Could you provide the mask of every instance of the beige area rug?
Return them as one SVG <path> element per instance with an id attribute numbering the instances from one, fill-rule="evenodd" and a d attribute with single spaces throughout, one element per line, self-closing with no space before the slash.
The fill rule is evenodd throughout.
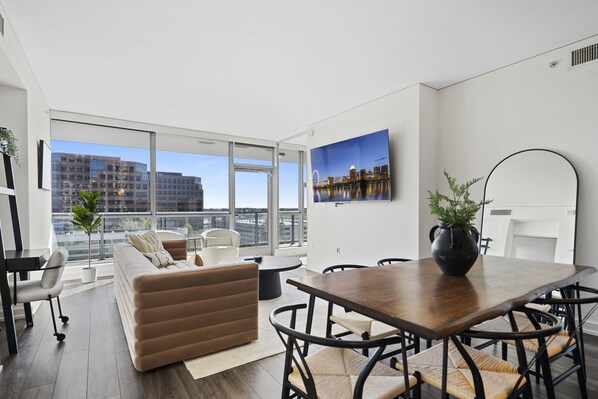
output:
<path id="1" fill-rule="evenodd" d="M 284 346 L 274 328 L 269 321 L 269 314 L 274 308 L 284 305 L 308 302 L 308 295 L 298 290 L 293 286 L 284 283 L 286 277 L 283 273 L 282 282 L 283 293 L 281 297 L 270 300 L 259 301 L 259 315 L 258 319 L 259 339 L 250 343 L 215 353 L 184 361 L 185 365 L 195 380 L 201 378 L 248 363 L 284 352 Z M 327 303 L 320 299 L 316 299 L 312 330 L 312 334 L 321 336 L 325 335 L 325 323 L 327 311 Z M 304 332 L 307 310 L 308 309 L 298 311 L 297 328 Z M 288 325 L 288 320 L 281 319 L 282 322 Z"/>

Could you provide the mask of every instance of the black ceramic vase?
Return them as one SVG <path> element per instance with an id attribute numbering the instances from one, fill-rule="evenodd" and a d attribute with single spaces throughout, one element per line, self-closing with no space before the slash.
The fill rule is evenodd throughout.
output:
<path id="1" fill-rule="evenodd" d="M 452 276 L 463 276 L 468 272 L 475 262 L 479 253 L 477 242 L 479 237 L 476 231 L 465 231 L 461 225 L 456 225 L 450 228 L 443 224 L 432 227 L 429 236 L 432 245 L 431 249 L 433 257 L 444 274 Z M 440 229 L 440 233 L 436 236 L 436 229 Z"/>

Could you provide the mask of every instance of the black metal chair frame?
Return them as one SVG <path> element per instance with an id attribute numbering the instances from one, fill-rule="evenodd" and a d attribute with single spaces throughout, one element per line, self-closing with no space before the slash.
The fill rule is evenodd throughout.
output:
<path id="1" fill-rule="evenodd" d="M 492 240 L 493 242 L 492 238 L 488 237 L 484 238 L 480 238 L 480 248 L 483 253 L 483 255 L 485 255 L 487 254 L 487 250 L 491 247 L 489 245 Z"/>
<path id="2" fill-rule="evenodd" d="M 13 292 L 13 303 L 16 304 L 17 302 L 17 273 L 20 273 L 36 271 L 42 271 L 61 268 L 63 265 L 48 267 L 36 269 L 24 269 L 17 272 L 13 272 L 13 281 L 14 285 Z M 52 301 L 52 297 L 48 295 L 47 301 L 49 302 L 51 312 L 54 331 L 54 335 L 59 342 L 63 341 L 66 337 L 65 333 L 60 333 L 57 331 L 57 327 L 55 318 L 55 314 Z M 63 324 L 67 324 L 69 320 L 69 316 L 63 315 L 60 300 L 58 294 L 56 297 L 59 311 L 59 316 Z"/>
<path id="3" fill-rule="evenodd" d="M 376 348 L 374 354 L 370 357 L 360 373 L 353 392 L 353 399 L 363 399 L 363 388 L 366 380 L 383 353 L 387 346 L 399 343 L 405 344 L 406 339 L 404 333 L 396 336 L 373 340 L 341 340 L 316 336 L 301 332 L 296 330 L 297 310 L 308 308 L 306 304 L 296 304 L 278 307 L 270 313 L 269 319 L 286 348 L 283 380 L 282 387 L 282 398 L 298 397 L 306 399 L 317 398 L 317 389 L 311 372 L 302 349 L 300 341 L 305 345 L 314 344 L 326 347 L 344 348 L 354 350 L 371 349 Z M 405 388 L 405 397 L 411 399 L 411 392 L 413 388 L 414 399 L 421 399 L 421 378 L 418 372 L 413 374 L 418 382 L 413 386 L 409 385 L 409 372 L 405 369 L 403 373 Z M 288 381 L 288 376 L 295 366 L 300 373 L 306 392 L 295 386 Z M 289 327 L 278 321 L 277 316 L 284 312 L 292 312 Z M 402 356 L 406 359 L 405 351 Z M 292 396 L 290 391 L 295 392 Z"/>
<path id="4" fill-rule="evenodd" d="M 378 266 L 387 265 L 397 263 L 407 262 L 412 260 L 413 259 L 401 258 L 385 258 L 378 260 L 377 263 Z"/>
<path id="5" fill-rule="evenodd" d="M 585 357 L 583 339 L 583 325 L 591 315 L 598 307 L 598 290 L 578 285 L 560 288 L 561 298 L 551 296 L 534 301 L 535 303 L 546 304 L 553 306 L 553 311 L 556 315 L 565 317 L 563 321 L 569 334 L 569 339 L 563 351 L 551 357 L 546 356 L 543 358 L 542 373 L 540 373 L 539 367 L 531 374 L 536 376 L 537 382 L 541 377 L 544 381 L 549 399 L 555 398 L 554 387 L 574 373 L 577 375 L 581 398 L 588 398 L 586 382 L 587 376 L 585 364 Z M 563 357 L 567 357 L 573 360 L 573 365 L 556 377 L 553 377 L 549 364 Z M 581 304 L 594 304 L 593 308 L 582 319 Z M 581 293 L 593 294 L 591 296 L 581 297 Z M 506 353 L 503 345 L 503 358 Z"/>
<path id="6" fill-rule="evenodd" d="M 473 338 L 492 340 L 507 340 L 514 341 L 518 358 L 518 369 L 520 376 L 508 398 L 515 398 L 522 394 L 524 398 L 532 398 L 529 376 L 532 372 L 531 368 L 546 356 L 546 337 L 553 336 L 562 330 L 562 321 L 557 316 L 539 310 L 522 307 L 507 313 L 513 331 L 508 332 L 484 331 L 469 330 L 460 334 L 469 341 Z M 458 338 L 454 336 L 450 338 L 467 364 L 471 372 L 474 383 L 475 395 L 477 399 L 485 399 L 483 381 L 477 367 Z M 525 313 L 536 330 L 523 332 L 518 331 L 517 323 L 513 313 L 515 311 Z M 540 349 L 528 363 L 522 340 L 538 339 Z M 446 375 L 448 350 L 448 338 L 444 342 L 443 375 Z M 548 328 L 542 328 L 538 320 L 550 323 Z M 525 377 L 527 382 L 520 388 L 515 389 Z M 442 392 L 446 392 L 446 381 L 443 381 Z"/>
<path id="7" fill-rule="evenodd" d="M 326 329 L 326 337 L 329 338 L 339 339 L 346 336 L 353 334 L 351 331 L 347 331 L 336 334 L 332 334 L 332 327 L 334 323 L 330 318 L 333 313 L 334 303 L 329 301 L 328 303 Z M 348 269 L 357 269 L 366 268 L 369 266 L 353 264 L 342 264 L 340 265 L 335 265 L 325 268 L 322 272 L 322 274 L 344 271 Z M 420 345 L 419 338 L 412 334 L 407 332 L 407 338 L 411 343 L 405 347 L 405 350 L 414 350 L 417 354 L 420 350 Z M 382 355 L 381 359 L 385 359 L 403 352 L 403 345 L 401 348 L 389 352 Z M 364 340 L 370 340 L 369 334 L 365 332 L 360 336 Z M 364 347 L 362 350 L 363 355 L 368 356 L 369 354 L 369 349 Z M 344 308 L 345 312 L 349 312 L 353 311 L 352 309 Z"/>

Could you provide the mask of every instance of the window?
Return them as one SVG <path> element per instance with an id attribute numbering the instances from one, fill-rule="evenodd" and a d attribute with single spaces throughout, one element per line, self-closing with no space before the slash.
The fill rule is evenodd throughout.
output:
<path id="1" fill-rule="evenodd" d="M 98 204 L 101 211 L 108 213 L 146 213 L 150 211 L 150 201 L 149 190 L 132 188 L 126 183 L 129 173 L 129 166 L 134 169 L 133 175 L 146 183 L 149 181 L 150 143 L 150 134 L 145 132 L 132 131 L 70 122 L 52 121 L 52 170 L 53 186 L 52 197 L 53 225 L 58 245 L 66 247 L 70 253 L 69 260 L 86 259 L 87 238 L 83 231 L 76 230 L 69 221 L 72 207 L 78 205 L 79 191 L 98 191 L 102 193 Z M 145 226 L 138 216 L 122 217 L 113 217 L 105 216 L 101 232 L 94 233 L 92 237 L 92 257 L 104 257 L 113 243 L 126 240 L 126 232 L 132 227 L 132 221 L 137 220 L 138 229 Z M 65 166 L 68 162 L 69 176 L 59 173 Z M 72 164 L 80 164 L 76 169 Z"/>
<path id="2" fill-rule="evenodd" d="M 202 140 L 192 137 L 163 135 L 157 138 L 156 166 L 157 170 L 157 212 L 171 212 L 228 211 L 228 143 Z M 168 201 L 166 195 L 174 196 L 172 201 Z"/>
<path id="3" fill-rule="evenodd" d="M 305 178 L 304 152 L 291 149 L 281 149 L 279 152 L 279 216 L 278 220 L 279 226 L 279 246 L 299 246 L 303 245 L 303 238 L 305 231 L 301 224 L 305 225 L 305 214 L 302 208 L 305 203 L 304 199 L 305 191 L 303 182 Z"/>
<path id="4" fill-rule="evenodd" d="M 197 212 L 208 212 L 212 213 L 229 212 L 229 189 L 228 142 L 210 141 L 193 137 L 163 135 L 157 137 L 156 166 L 156 208 L 157 212 L 178 212 L 182 213 Z M 197 234 L 206 229 L 228 223 L 229 217 L 218 216 L 215 220 L 208 217 L 169 217 L 158 217 L 158 227 L 170 230 L 184 228 L 188 235 Z"/>
<path id="5" fill-rule="evenodd" d="M 71 122 L 52 120 L 52 199 L 53 223 L 57 244 L 69 248 L 70 260 L 87 260 L 87 238 L 84 232 L 75 229 L 70 220 L 72 207 L 77 205 L 80 190 L 102 192 L 99 207 L 104 215 L 102 225 L 92 236 L 91 257 L 101 259 L 111 256 L 113 244 L 127 240 L 129 232 L 148 230 L 154 226 L 158 229 L 177 231 L 193 238 L 208 228 L 234 228 L 241 232 L 243 246 L 256 246 L 303 245 L 306 232 L 304 190 L 300 184 L 305 178 L 304 152 L 296 149 L 279 151 L 279 209 L 270 209 L 277 193 L 272 193 L 273 184 L 275 147 L 235 143 L 195 137 L 153 133 Z M 155 171 L 150 162 L 151 151 L 155 151 Z M 270 241 L 278 232 L 280 238 L 279 243 Z M 234 208 L 230 209 L 233 192 L 235 200 Z M 233 150 L 232 163 L 228 152 Z M 275 229 L 278 220 L 280 230 Z"/>
<path id="6" fill-rule="evenodd" d="M 300 235 L 299 200 L 298 189 L 299 180 L 298 157 L 298 151 L 282 149 L 279 152 L 279 215 L 278 224 L 279 244 L 286 246 L 298 245 Z"/>
<path id="7" fill-rule="evenodd" d="M 235 164 L 260 165 L 261 166 L 273 166 L 273 147 L 264 147 L 245 144 L 235 143 L 234 148 L 234 158 L 233 160 Z"/>

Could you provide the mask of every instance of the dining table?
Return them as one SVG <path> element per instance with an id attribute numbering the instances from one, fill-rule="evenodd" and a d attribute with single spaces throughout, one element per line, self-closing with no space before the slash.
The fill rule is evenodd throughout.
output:
<path id="1" fill-rule="evenodd" d="M 339 273 L 317 274 L 295 278 L 288 278 L 287 283 L 310 295 L 308 307 L 306 333 L 311 331 L 315 299 L 320 298 L 427 339 L 446 341 L 450 337 L 458 334 L 481 322 L 503 315 L 557 289 L 580 282 L 585 277 L 597 271 L 595 267 L 484 255 L 480 255 L 466 276 L 449 276 L 442 273 L 432 257 L 397 264 L 349 270 Z"/>

